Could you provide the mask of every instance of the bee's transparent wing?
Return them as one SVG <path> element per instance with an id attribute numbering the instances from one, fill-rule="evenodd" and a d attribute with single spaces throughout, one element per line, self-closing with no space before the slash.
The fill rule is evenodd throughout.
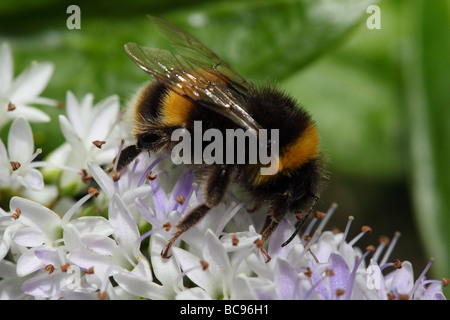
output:
<path id="1" fill-rule="evenodd" d="M 243 128 L 257 131 L 261 128 L 242 106 L 242 97 L 250 85 L 213 52 L 187 32 L 161 19 L 152 17 L 154 23 L 164 36 L 168 37 L 180 54 L 176 55 L 169 51 L 161 49 L 143 47 L 135 43 L 127 43 L 124 50 L 138 66 L 175 92 L 191 100 L 206 106 L 231 120 Z"/>

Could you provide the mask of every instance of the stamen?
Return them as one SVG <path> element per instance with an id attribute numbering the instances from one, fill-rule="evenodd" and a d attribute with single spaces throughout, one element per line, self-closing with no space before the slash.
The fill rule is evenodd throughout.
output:
<path id="1" fill-rule="evenodd" d="M 398 240 L 401 235 L 400 232 L 395 232 L 394 236 L 386 252 L 383 257 L 381 263 L 378 265 L 382 266 L 386 263 L 396 244 Z"/>
<path id="2" fill-rule="evenodd" d="M 11 102 L 9 102 L 7 107 L 7 111 L 10 112 L 10 111 L 14 111 L 16 108 L 15 104 L 14 104 Z"/>
<path id="3" fill-rule="evenodd" d="M 355 261 L 355 264 L 351 274 L 350 274 L 348 286 L 349 289 L 346 294 L 346 300 L 350 300 L 351 298 L 352 293 L 357 270 L 362 262 L 363 261 L 365 260 L 369 253 L 371 253 L 373 248 L 369 248 L 369 250 L 366 250 L 361 258 Z"/>
<path id="4" fill-rule="evenodd" d="M 299 255 L 294 264 L 294 265 L 298 265 L 299 264 L 301 259 L 305 254 L 305 253 L 309 251 L 311 246 L 315 243 L 321 234 L 321 231 L 317 230 L 316 230 L 312 238 L 308 241 L 304 247 L 304 249 Z M 309 252 L 313 255 L 314 259 L 315 257 L 312 252 Z"/>
<path id="5" fill-rule="evenodd" d="M 387 244 L 388 245 L 390 241 L 388 237 L 384 236 L 380 236 L 379 239 L 379 245 L 376 250 L 372 258 L 375 262 L 378 262 L 379 257 L 381 254 L 381 253 Z"/>
<path id="6" fill-rule="evenodd" d="M 353 223 L 354 218 L 353 216 L 349 216 L 348 219 L 344 233 L 343 238 L 341 242 L 339 247 L 339 251 L 341 251 L 346 238 L 348 234 L 352 221 Z"/>
<path id="7" fill-rule="evenodd" d="M 125 141 L 126 140 L 122 139 L 119 145 L 119 149 L 116 157 L 114 160 L 113 171 L 117 172 L 117 167 L 120 156 L 123 149 L 124 143 L 125 145 Z"/>
<path id="8" fill-rule="evenodd" d="M 431 257 L 428 263 L 416 281 L 413 287 L 409 293 L 407 294 L 411 297 L 413 297 L 414 294 L 423 278 L 424 278 L 429 269 L 434 262 L 435 259 Z"/>
<path id="9" fill-rule="evenodd" d="M 325 216 L 320 223 L 317 229 L 321 232 L 322 232 L 328 222 L 333 215 L 336 210 L 338 206 L 338 204 L 336 203 L 332 203 L 330 207 L 326 213 Z"/>
<path id="10" fill-rule="evenodd" d="M 170 154 L 171 153 L 167 153 L 161 156 L 151 163 L 147 169 L 141 177 L 137 185 L 137 187 L 141 186 L 147 179 L 147 175 L 149 171 L 150 171 L 162 160 Z"/>
<path id="11" fill-rule="evenodd" d="M 349 245 L 352 246 L 367 233 L 371 233 L 372 231 L 371 227 L 367 226 L 363 226 L 361 229 L 361 232 L 354 238 L 349 242 Z"/>
<path id="12" fill-rule="evenodd" d="M 97 198 L 99 194 L 99 190 L 93 187 L 89 187 L 88 192 L 90 194 L 96 198 Z"/>
<path id="13" fill-rule="evenodd" d="M 63 228 L 67 224 L 78 209 L 80 209 L 82 205 L 86 202 L 92 197 L 93 197 L 93 194 L 89 193 L 83 197 L 74 204 L 64 215 L 61 220 L 61 224 Z"/>

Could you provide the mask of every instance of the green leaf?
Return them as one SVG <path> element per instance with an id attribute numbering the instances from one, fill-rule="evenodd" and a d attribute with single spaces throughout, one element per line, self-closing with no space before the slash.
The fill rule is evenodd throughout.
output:
<path id="1" fill-rule="evenodd" d="M 448 114 L 450 103 L 450 92 L 448 86 L 450 82 L 448 63 L 450 55 L 449 40 L 449 2 L 444 0 L 428 1 L 418 1 L 418 5 L 411 7 L 409 2 L 403 1 L 404 14 L 403 19 L 408 22 L 403 47 L 403 73 L 405 85 L 405 102 L 407 115 L 406 119 L 409 125 L 409 144 L 411 160 L 410 172 L 411 190 L 413 195 L 415 214 L 427 252 L 436 258 L 434 270 L 442 277 L 450 275 L 450 171 L 448 167 L 450 160 L 450 118 Z"/>

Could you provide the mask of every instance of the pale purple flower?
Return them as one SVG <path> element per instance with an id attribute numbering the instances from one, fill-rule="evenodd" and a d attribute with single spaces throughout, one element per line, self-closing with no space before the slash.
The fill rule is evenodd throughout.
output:
<path id="1" fill-rule="evenodd" d="M 268 262 L 257 245 L 266 212 L 248 213 L 244 202 L 228 192 L 227 201 L 214 208 L 198 223 L 180 236 L 170 249 L 171 259 L 162 258 L 161 253 L 176 230 L 176 225 L 191 209 L 205 201 L 202 193 L 203 185 L 195 181 L 193 171 L 180 166 L 169 171 L 170 158 L 143 152 L 125 168 L 117 172 L 117 155 L 124 146 L 127 133 L 123 126 L 118 96 L 111 96 L 95 104 L 93 94 L 88 94 L 79 101 L 69 90 L 66 97 L 67 114 L 59 116 L 60 130 L 66 141 L 50 155 L 46 162 L 34 161 L 41 151 L 35 149 L 31 127 L 21 113 L 27 112 L 30 121 L 46 121 L 44 114 L 27 105 L 34 103 L 54 104 L 53 100 L 39 97 L 54 70 L 50 64 L 34 65 L 14 80 L 11 52 L 5 43 L 0 52 L 0 103 L 8 113 L 0 122 L 0 127 L 14 117 L 6 145 L 0 140 L 0 189 L 7 189 L 15 194 L 10 200 L 8 212 L 0 208 L 0 299 L 193 299 L 296 300 L 313 299 L 328 300 L 445 299 L 442 290 L 443 281 L 426 279 L 433 258 L 419 276 L 414 275 L 411 262 L 389 260 L 400 235 L 396 233 L 389 244 L 383 240 L 376 248 L 358 249 L 358 242 L 369 230 L 364 230 L 352 240 L 347 238 L 354 217 L 349 218 L 343 232 L 334 233 L 325 229 L 336 208 L 333 204 L 324 217 L 313 216 L 301 237 L 296 237 L 287 247 L 280 246 L 294 231 L 294 216 L 285 219 L 264 246 L 272 259 Z M 45 184 L 39 167 L 52 167 L 62 170 L 58 183 Z M 81 183 L 80 174 L 83 169 L 99 189 L 91 189 L 86 193 L 88 179 Z M 77 199 L 62 197 L 58 191 L 71 189 L 81 197 Z"/>

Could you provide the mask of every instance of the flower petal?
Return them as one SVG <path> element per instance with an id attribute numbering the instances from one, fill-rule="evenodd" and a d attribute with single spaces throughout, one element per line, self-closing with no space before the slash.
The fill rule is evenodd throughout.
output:
<path id="1" fill-rule="evenodd" d="M 11 161 L 17 161 L 22 164 L 29 161 L 34 152 L 34 143 L 32 131 L 30 126 L 24 118 L 20 117 L 20 118 L 15 119 L 10 128 L 8 138 L 8 151 L 9 157 Z"/>
<path id="2" fill-rule="evenodd" d="M 211 281 L 210 276 L 210 272 L 208 269 L 204 270 L 201 267 L 201 259 L 195 255 L 185 250 L 181 249 L 177 247 L 172 247 L 173 253 L 175 258 L 178 262 L 180 266 L 186 273 L 189 278 L 196 284 L 200 287 L 204 289 L 208 292 L 214 291 L 215 284 Z"/>
<path id="3" fill-rule="evenodd" d="M 132 216 L 130 212 L 118 194 L 114 194 L 110 200 L 109 211 L 109 221 L 115 226 L 116 230 L 114 234 L 114 237 L 121 247 L 125 249 L 127 253 L 132 254 L 136 257 L 139 255 L 139 247 L 138 239 L 140 235 L 136 222 Z"/>
<path id="4" fill-rule="evenodd" d="M 17 262 L 17 275 L 20 277 L 30 274 L 44 267 L 44 265 L 42 261 L 35 255 L 35 251 L 39 248 L 33 248 L 24 252 L 19 258 Z"/>
<path id="5" fill-rule="evenodd" d="M 30 189 L 34 191 L 41 191 L 44 187 L 44 181 L 42 173 L 38 170 L 33 168 L 28 170 L 27 171 L 24 176 L 19 179 L 20 183 L 25 187 Z"/>
<path id="6" fill-rule="evenodd" d="M 108 198 L 111 198 L 114 192 L 114 187 L 112 179 L 105 173 L 103 169 L 96 164 L 92 162 L 88 162 L 88 168 L 89 172 L 97 183 L 98 183 L 102 190 L 106 193 Z"/>
<path id="7" fill-rule="evenodd" d="M 147 299 L 164 300 L 172 299 L 174 297 L 168 294 L 166 288 L 153 282 L 152 280 L 148 279 L 144 279 L 127 271 L 117 273 L 113 276 L 114 280 L 118 283 L 119 286 L 128 292 L 138 297 L 147 298 Z"/>
<path id="8" fill-rule="evenodd" d="M 48 122 L 52 119 L 45 112 L 40 110 L 35 107 L 30 106 L 26 104 L 17 103 L 15 104 L 16 108 L 16 109 L 7 113 L 7 115 L 11 117 L 11 118 L 15 118 L 22 117 L 26 119 L 30 122 L 37 123 Z"/>
<path id="9" fill-rule="evenodd" d="M 106 237 L 111 235 L 116 229 L 112 223 L 106 219 L 102 217 L 92 216 L 85 216 L 70 220 L 70 224 L 76 228 L 80 234 L 80 235 L 93 234 L 101 235 Z"/>
<path id="10" fill-rule="evenodd" d="M 32 101 L 36 97 L 40 95 L 48 83 L 50 79 L 53 72 L 54 68 L 53 64 L 49 63 L 40 63 L 38 64 L 34 64 L 19 75 L 13 82 L 11 94 L 11 101 L 14 103 L 18 103 Z"/>
<path id="11" fill-rule="evenodd" d="M 276 264 L 274 277 L 274 281 L 278 286 L 278 291 L 282 300 L 291 300 L 295 298 L 296 292 L 296 287 L 299 280 L 297 277 L 297 273 L 295 269 L 291 266 L 289 262 L 282 258 L 276 259 Z"/>
<path id="12" fill-rule="evenodd" d="M 26 225 L 40 230 L 49 237 L 54 237 L 58 236 L 60 228 L 61 219 L 59 215 L 54 212 L 46 207 L 37 203 L 27 199 L 15 196 L 11 199 L 10 204 L 11 211 L 14 212 L 19 209 L 21 213 L 19 220 Z"/>
<path id="13" fill-rule="evenodd" d="M 44 265 L 52 264 L 54 266 L 58 266 L 62 264 L 62 262 L 57 251 L 55 250 L 41 249 L 39 249 L 35 251 L 35 255 L 41 260 Z"/>
<path id="14" fill-rule="evenodd" d="M 26 227 L 21 229 L 16 232 L 14 238 L 14 242 L 20 245 L 27 247 L 35 247 L 43 244 L 46 240 L 46 238 L 44 234 L 39 230 L 35 228 L 30 227 Z"/>
<path id="15" fill-rule="evenodd" d="M 90 130 L 88 130 L 86 138 L 89 141 L 98 140 L 102 140 L 106 138 L 112 126 L 117 120 L 119 113 L 120 106 L 119 105 L 119 97 L 116 95 L 112 95 L 97 103 L 93 109 L 93 113 L 90 118 L 91 122 L 86 124 Z"/>
<path id="16" fill-rule="evenodd" d="M 67 91 L 66 96 L 66 110 L 68 119 L 72 125 L 77 135 L 81 137 L 84 131 L 84 127 L 83 120 L 79 104 L 75 96 L 71 91 Z"/>
<path id="17" fill-rule="evenodd" d="M 69 143 L 73 150 L 76 150 L 80 155 L 82 157 L 87 153 L 86 148 L 83 142 L 72 125 L 65 116 L 61 115 L 59 117 L 60 129 L 66 140 Z"/>
<path id="18" fill-rule="evenodd" d="M 340 255 L 335 253 L 331 253 L 329 260 L 330 264 L 330 268 L 333 272 L 333 275 L 329 277 L 329 281 L 332 295 L 336 295 L 337 290 L 343 290 L 346 292 L 348 289 L 348 285 L 349 281 L 350 271 L 344 259 Z"/>
<path id="19" fill-rule="evenodd" d="M 151 238 L 150 249 L 151 259 L 153 270 L 157 279 L 164 285 L 170 286 L 172 284 L 177 287 L 182 287 L 182 283 L 180 275 L 180 268 L 177 263 L 175 259 L 162 259 L 161 254 L 167 244 L 167 240 L 163 236 L 159 234 L 154 234 Z M 174 280 L 180 278 L 180 283 L 174 283 Z"/>
<path id="20" fill-rule="evenodd" d="M 10 47 L 8 43 L 3 43 L 0 52 L 0 94 L 5 94 L 8 90 L 10 88 L 11 82 L 13 78 L 13 60 L 11 51 Z"/>
<path id="21" fill-rule="evenodd" d="M 63 280 L 65 275 L 60 272 L 50 274 L 43 272 L 27 280 L 23 283 L 22 288 L 23 292 L 29 295 L 33 296 L 37 298 L 50 298 L 54 296 L 59 294 Z"/>

